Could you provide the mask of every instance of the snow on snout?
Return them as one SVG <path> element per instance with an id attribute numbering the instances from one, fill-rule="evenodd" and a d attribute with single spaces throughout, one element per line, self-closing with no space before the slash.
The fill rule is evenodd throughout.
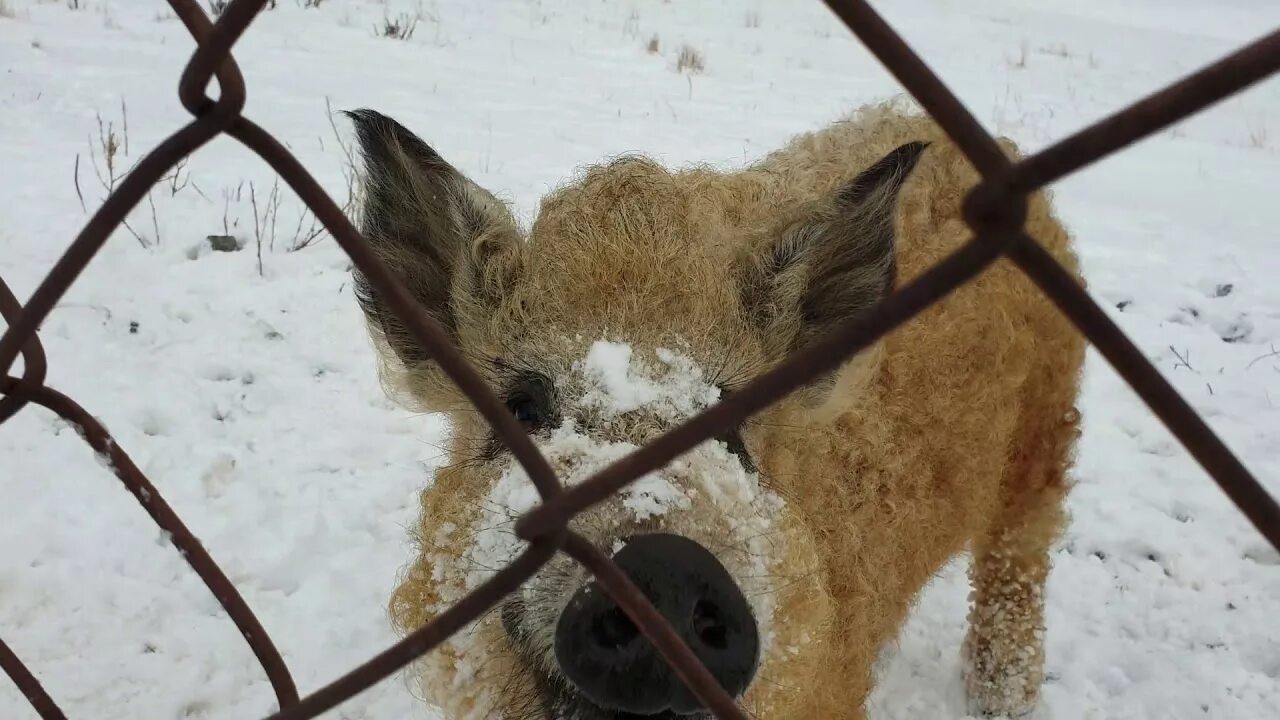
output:
<path id="1" fill-rule="evenodd" d="M 648 473 L 619 492 L 618 499 L 605 503 L 611 520 L 621 527 L 662 517 L 672 512 L 689 511 L 697 501 L 731 524 L 735 535 L 745 538 L 762 537 L 781 506 L 780 499 L 762 489 L 758 475 L 746 471 L 740 461 L 722 443 L 706 443 L 660 470 Z M 564 400 L 605 419 L 639 411 L 673 424 L 717 402 L 720 390 L 704 380 L 703 372 L 690 357 L 662 348 L 654 353 L 661 367 L 653 367 L 639 359 L 629 345 L 598 341 L 573 368 L 574 378 L 565 378 L 563 386 L 581 388 L 581 392 Z M 460 563 L 466 574 L 465 587 L 469 591 L 515 557 L 522 544 L 505 526 L 537 504 L 538 494 L 524 469 L 514 460 L 503 470 L 486 499 L 474 543 Z M 537 445 L 566 484 L 580 483 L 609 464 L 635 451 L 639 445 L 623 441 L 610 441 L 591 436 L 566 412 L 567 420 Z M 764 546 L 751 553 L 762 560 L 768 553 Z"/>
<path id="2" fill-rule="evenodd" d="M 633 356 L 633 349 L 627 344 L 597 341 L 591 347 L 584 360 L 575 365 L 575 370 L 581 373 L 588 389 L 578 401 L 582 408 L 597 411 L 608 417 L 644 409 L 666 420 L 675 421 L 691 415 L 719 400 L 719 389 L 704 380 L 702 369 L 690 358 L 663 347 L 654 352 L 667 370 L 658 378 L 652 369 Z"/>

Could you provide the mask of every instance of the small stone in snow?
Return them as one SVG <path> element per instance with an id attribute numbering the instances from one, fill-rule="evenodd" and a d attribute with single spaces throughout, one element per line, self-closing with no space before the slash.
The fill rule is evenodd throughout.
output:
<path id="1" fill-rule="evenodd" d="M 242 249 L 235 237 L 228 235 L 209 235 L 206 239 L 212 250 L 219 252 L 234 252 Z"/>

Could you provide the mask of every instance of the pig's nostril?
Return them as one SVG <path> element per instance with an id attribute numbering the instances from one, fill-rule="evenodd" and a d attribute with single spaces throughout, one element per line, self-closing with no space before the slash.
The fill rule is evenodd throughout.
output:
<path id="1" fill-rule="evenodd" d="M 638 629 L 627 615 L 619 608 L 615 608 L 598 616 L 594 621 L 591 633 L 592 640 L 600 647 L 611 650 L 621 649 L 636 639 L 639 633 Z"/>
<path id="2" fill-rule="evenodd" d="M 692 622 L 694 633 L 708 647 L 718 650 L 724 650 L 728 644 L 729 629 L 724 621 L 719 606 L 712 602 L 705 600 L 699 600 L 694 608 Z"/>

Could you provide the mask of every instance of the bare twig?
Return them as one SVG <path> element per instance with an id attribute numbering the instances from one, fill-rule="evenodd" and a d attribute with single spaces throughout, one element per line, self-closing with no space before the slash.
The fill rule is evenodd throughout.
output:
<path id="1" fill-rule="evenodd" d="M 223 223 L 223 235 L 230 235 L 230 227 L 228 222 L 230 199 L 231 201 L 231 194 L 229 190 L 224 188 L 223 193 L 224 202 Z"/>
<path id="2" fill-rule="evenodd" d="M 153 193 L 149 190 L 147 194 L 147 198 L 151 213 L 151 217 L 153 224 L 155 243 L 158 246 L 161 242 L 161 238 L 156 209 L 153 197 Z"/>
<path id="3" fill-rule="evenodd" d="M 325 102 L 329 124 L 339 147 L 343 154 L 342 174 L 346 185 L 346 198 L 340 207 L 350 218 L 356 211 L 355 199 L 358 167 L 353 146 L 344 139 L 334 119 L 335 115 L 330 100 L 327 96 Z M 305 249 L 324 237 L 328 232 L 325 226 L 305 204 L 298 218 L 292 242 L 287 251 L 292 252 Z"/>
<path id="4" fill-rule="evenodd" d="M 264 202 L 263 209 L 259 211 L 256 194 L 256 188 L 251 180 L 249 184 L 251 208 L 254 216 L 254 229 L 257 253 L 258 272 L 260 276 L 264 274 L 262 259 L 262 248 L 265 240 L 269 250 L 273 250 L 276 231 L 276 226 L 281 199 L 279 184 L 279 178 L 277 176 Z"/>
<path id="5" fill-rule="evenodd" d="M 129 224 L 127 220 L 122 220 L 121 224 L 137 241 L 142 248 L 149 248 L 149 243 Z"/>
<path id="6" fill-rule="evenodd" d="M 254 226 L 256 243 L 257 259 L 257 266 L 259 275 L 263 277 L 262 250 L 262 235 L 259 217 L 254 184 L 250 180 L 250 200 L 254 218 Z"/>
<path id="7" fill-rule="evenodd" d="M 112 194 L 121 180 L 128 175 L 129 171 L 120 172 L 119 159 L 128 156 L 128 136 L 127 103 L 121 99 L 121 131 L 118 135 L 113 121 L 104 121 L 100 113 L 95 113 L 98 134 L 96 145 L 91 135 L 89 139 L 90 151 L 90 159 L 95 175 L 108 196 Z M 87 212 L 87 206 L 79 180 L 80 157 L 77 152 L 73 169 L 73 181 L 82 209 Z M 120 223 L 139 243 L 145 249 L 152 245 L 125 220 Z M 158 220 L 153 201 L 151 204 L 153 225 L 156 229 L 156 242 L 159 242 Z M 151 202 L 151 191 L 148 189 L 148 198 Z"/>
<path id="8" fill-rule="evenodd" d="M 339 130 L 334 119 L 334 114 L 330 99 L 326 95 L 325 102 L 328 120 L 332 131 L 339 145 L 343 152 L 347 164 L 344 168 L 344 175 L 353 170 L 356 166 L 354 150 L 351 144 L 343 140 L 342 135 Z"/>
<path id="9" fill-rule="evenodd" d="M 1175 363 L 1174 368 L 1175 370 L 1180 367 L 1184 367 L 1193 372 L 1198 372 L 1189 363 L 1189 349 L 1180 354 L 1171 344 L 1169 348 L 1173 353 L 1179 362 Z"/>
<path id="10" fill-rule="evenodd" d="M 75 157 L 74 171 L 73 175 L 75 190 L 83 211 L 87 213 L 87 207 L 84 199 L 79 180 L 80 155 L 78 152 Z"/>
<path id="11" fill-rule="evenodd" d="M 100 113 L 95 113 L 98 131 L 97 146 L 90 138 L 91 160 L 96 174 L 101 184 L 108 194 L 114 191 L 116 184 L 128 173 L 119 173 L 117 158 L 128 155 L 127 106 L 122 99 L 122 136 L 117 134 L 113 121 L 104 122 Z M 102 167 L 99 166 L 97 157 L 100 152 L 102 159 Z"/>
<path id="12" fill-rule="evenodd" d="M 121 101 L 122 129 L 124 153 L 126 157 L 129 155 L 129 137 L 127 115 L 127 105 L 124 99 L 122 97 Z"/>
<path id="13" fill-rule="evenodd" d="M 172 198 L 180 191 L 186 188 L 191 182 L 191 177 L 188 169 L 185 179 L 182 176 L 182 172 L 186 168 L 189 158 L 185 157 L 179 161 L 169 173 L 165 175 L 162 179 L 168 182 L 171 196 Z"/>
<path id="14" fill-rule="evenodd" d="M 213 202 L 205 192 L 196 184 L 194 180 L 190 180 L 190 185 L 192 189 L 204 199 L 208 202 L 212 203 Z M 189 174 L 187 178 L 190 178 Z"/>
<path id="15" fill-rule="evenodd" d="M 1278 350 L 1275 344 L 1270 344 L 1270 352 L 1264 354 L 1256 358 L 1255 358 L 1246 365 L 1246 370 L 1250 369 L 1259 362 L 1268 358 L 1275 357 L 1280 357 L 1280 350 Z"/>
<path id="16" fill-rule="evenodd" d="M 115 159 L 120 146 L 113 126 L 109 121 L 105 126 L 100 114 L 95 113 L 98 129 L 98 144 L 95 152 L 91 152 L 91 159 L 97 176 L 104 189 L 109 194 L 113 191 L 117 179 L 115 173 Z M 105 174 L 98 163 L 97 156 L 98 151 L 102 154 L 102 162 L 106 169 Z M 95 150 L 91 138 L 90 142 L 91 150 Z"/>
<path id="17" fill-rule="evenodd" d="M 288 249 L 291 253 L 308 247 L 325 234 L 326 230 L 323 225 L 308 208 L 305 208 L 300 212 L 294 234 L 294 241 Z M 311 219 L 304 232 L 303 223 Z"/>
<path id="18" fill-rule="evenodd" d="M 279 189 L 279 180 L 278 176 L 274 182 L 269 200 L 270 224 L 270 249 L 274 252 L 274 242 L 276 235 L 276 225 L 279 209 L 281 202 L 281 195 Z"/>

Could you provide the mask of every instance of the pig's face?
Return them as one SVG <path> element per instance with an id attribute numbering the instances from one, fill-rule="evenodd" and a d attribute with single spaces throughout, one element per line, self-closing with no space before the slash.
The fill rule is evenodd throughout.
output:
<path id="1" fill-rule="evenodd" d="M 576 517 L 571 527 L 613 558 L 659 609 L 730 693 L 742 696 L 786 661 L 782 647 L 796 648 L 795 628 L 777 629 L 778 606 L 784 586 L 816 582 L 813 549 L 783 501 L 763 482 L 739 430 L 707 443 Z M 423 663 L 431 695 L 456 717 L 600 719 L 697 716 L 698 704 L 620 609 L 576 562 L 559 555 L 491 614 Z M 598 341 L 574 354 L 544 362 L 542 372 L 526 366 L 505 396 L 510 407 L 527 428 L 559 477 L 573 485 L 717 400 L 721 391 L 693 358 L 672 347 L 641 351 L 627 344 Z M 429 492 L 457 493 L 465 485 L 470 510 L 441 518 L 439 535 L 426 543 L 433 579 L 431 612 L 440 611 L 514 559 L 523 546 L 511 530 L 515 518 L 538 502 L 532 483 L 508 454 L 486 440 L 481 454 L 462 463 L 467 480 Z M 456 508 L 460 495 L 439 500 Z"/>

